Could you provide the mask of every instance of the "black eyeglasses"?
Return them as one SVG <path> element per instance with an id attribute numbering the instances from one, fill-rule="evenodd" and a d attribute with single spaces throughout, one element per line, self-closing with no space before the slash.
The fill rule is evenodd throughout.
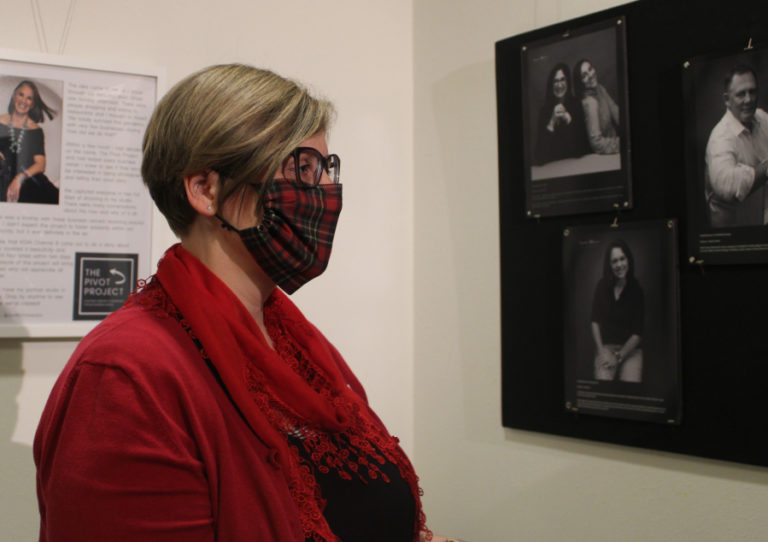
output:
<path id="1" fill-rule="evenodd" d="M 324 171 L 327 173 L 333 184 L 339 184 L 340 158 L 335 154 L 331 154 L 325 157 L 316 149 L 309 147 L 296 147 L 291 153 L 283 162 L 281 168 L 281 173 L 284 178 L 291 181 L 299 181 L 308 185 L 315 186 L 319 184 Z"/>

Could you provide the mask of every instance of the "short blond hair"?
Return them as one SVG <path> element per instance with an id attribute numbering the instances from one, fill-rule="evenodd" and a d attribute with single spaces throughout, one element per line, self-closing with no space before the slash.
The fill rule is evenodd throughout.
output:
<path id="1" fill-rule="evenodd" d="M 281 163 L 302 141 L 321 131 L 328 131 L 334 112 L 330 102 L 313 97 L 303 86 L 267 70 L 239 64 L 210 66 L 187 77 L 175 85 L 161 100 L 154 111 L 145 133 L 143 143 L 142 177 L 154 201 L 176 235 L 184 236 L 197 214 L 187 200 L 183 180 L 185 176 L 210 169 L 219 173 L 223 180 L 217 203 L 222 202 L 246 183 L 257 183 L 261 185 L 260 199 L 268 182 L 272 179 Z"/>

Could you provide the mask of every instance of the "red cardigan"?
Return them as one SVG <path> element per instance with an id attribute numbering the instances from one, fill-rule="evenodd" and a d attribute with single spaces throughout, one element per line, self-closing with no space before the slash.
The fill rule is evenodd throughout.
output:
<path id="1" fill-rule="evenodd" d="M 58 379 L 42 415 L 34 444 L 41 523 L 40 542 L 140 541 L 145 542 L 239 542 L 250 540 L 285 542 L 305 542 L 297 512 L 282 473 L 266 447 L 249 428 L 184 329 L 172 317 L 166 317 L 135 307 L 126 307 L 111 315 L 81 342 Z M 339 355 L 337 360 L 351 387 L 364 397 L 364 392 Z"/>

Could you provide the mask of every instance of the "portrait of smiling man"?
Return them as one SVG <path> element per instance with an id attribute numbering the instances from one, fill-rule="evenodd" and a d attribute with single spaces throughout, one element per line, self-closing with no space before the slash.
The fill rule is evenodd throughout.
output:
<path id="1" fill-rule="evenodd" d="M 768 222 L 765 188 L 768 165 L 768 113 L 758 107 L 758 79 L 756 71 L 749 65 L 737 64 L 728 73 L 724 80 L 723 97 L 726 108 L 724 115 L 712 130 L 707 143 L 705 155 L 705 192 L 711 228 L 721 228 L 764 225 Z"/>

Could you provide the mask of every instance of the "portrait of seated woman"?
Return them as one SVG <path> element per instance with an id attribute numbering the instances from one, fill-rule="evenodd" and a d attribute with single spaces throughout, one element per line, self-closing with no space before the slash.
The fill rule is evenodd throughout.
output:
<path id="1" fill-rule="evenodd" d="M 0 115 L 0 201 L 5 202 L 38 203 L 57 204 L 59 200 L 59 190 L 45 174 L 46 169 L 45 135 L 41 124 L 46 120 L 53 120 L 57 112 L 44 101 L 35 82 L 25 79 L 16 84 L 11 93 L 6 114 Z"/>
<path id="2" fill-rule="evenodd" d="M 581 101 L 586 127 L 586 132 L 592 152 L 599 154 L 615 154 L 620 152 L 620 139 L 619 135 L 620 119 L 619 107 L 602 84 L 598 80 L 597 70 L 589 60 L 583 58 L 574 66 L 573 75 L 576 97 Z"/>
<path id="3" fill-rule="evenodd" d="M 559 62 L 552 68 L 547 79 L 544 103 L 540 110 L 537 125 L 537 138 L 534 156 L 534 165 L 540 165 L 562 159 L 579 157 L 592 152 L 587 139 L 583 113 L 580 101 L 574 97 L 570 77 L 570 71 L 565 63 Z"/>
<path id="4" fill-rule="evenodd" d="M 642 379 L 643 357 L 641 346 L 644 323 L 644 293 L 634 274 L 635 265 L 632 253 L 626 242 L 620 239 L 610 243 L 606 249 L 603 265 L 603 276 L 599 279 L 594 292 L 591 320 L 591 327 L 595 350 L 594 367 L 594 379 L 604 381 L 616 380 L 639 383 Z"/>

